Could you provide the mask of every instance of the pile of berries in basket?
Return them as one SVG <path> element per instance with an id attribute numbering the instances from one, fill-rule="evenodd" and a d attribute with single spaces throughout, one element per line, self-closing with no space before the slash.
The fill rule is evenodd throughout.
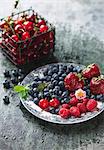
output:
<path id="1" fill-rule="evenodd" d="M 3 40 L 0 42 L 0 46 L 5 49 L 4 50 L 3 52 L 5 52 L 11 60 L 12 61 L 17 65 L 25 64 L 26 63 L 34 59 L 36 59 L 36 60 L 44 56 L 42 55 L 46 55 L 45 56 L 51 52 L 49 51 L 52 51 L 54 47 L 54 27 L 50 24 L 44 19 L 32 10 L 30 9 L 31 10 L 24 11 L 6 18 L 2 19 L 0 23 L 0 28 L 2 32 L 1 39 Z"/>
<path id="2" fill-rule="evenodd" d="M 75 117 L 81 117 L 82 113 L 86 114 L 88 112 L 98 111 L 98 101 L 103 101 L 104 99 L 104 78 L 101 74 L 100 68 L 96 64 L 92 64 L 82 70 L 80 66 L 69 65 L 63 64 L 53 64 L 43 70 L 43 76 L 41 77 L 38 76 L 34 77 L 34 81 L 31 85 L 30 88 L 29 95 L 31 95 L 33 102 L 39 106 L 40 108 L 53 114 L 55 114 L 59 115 L 63 118 L 68 118 L 72 116 Z M 45 83 L 42 85 L 45 85 L 43 89 L 40 91 L 38 90 L 39 85 L 43 84 L 41 83 Z"/>

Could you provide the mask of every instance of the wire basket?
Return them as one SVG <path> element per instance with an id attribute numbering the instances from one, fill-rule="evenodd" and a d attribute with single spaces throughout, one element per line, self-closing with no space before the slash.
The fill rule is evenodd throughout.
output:
<path id="1" fill-rule="evenodd" d="M 34 34 L 33 31 L 30 31 L 30 36 L 28 39 L 24 40 L 15 41 L 12 37 L 13 34 L 15 34 L 15 32 L 14 28 L 9 28 L 11 29 L 11 33 L 9 35 L 8 33 L 3 30 L 5 29 L 0 28 L 1 34 L 1 38 L 0 47 L 2 48 L 2 52 L 16 65 L 18 66 L 27 64 L 31 62 L 39 61 L 41 59 L 45 57 L 45 58 L 49 56 L 49 55 L 53 53 L 55 44 L 55 27 L 47 21 L 44 19 L 46 23 L 47 27 L 48 25 L 48 30 L 43 32 L 40 32 L 36 30 Z M 33 9 L 29 9 L 15 14 L 13 14 L 9 17 L 15 19 L 13 20 L 18 20 L 18 18 L 25 16 L 25 17 L 30 18 L 27 16 L 31 16 L 34 15 L 38 20 L 42 20 L 43 18 L 37 13 L 35 13 Z M 5 20 L 4 18 L 0 20 L 0 22 L 3 22 Z M 35 28 L 37 28 L 36 25 Z"/>

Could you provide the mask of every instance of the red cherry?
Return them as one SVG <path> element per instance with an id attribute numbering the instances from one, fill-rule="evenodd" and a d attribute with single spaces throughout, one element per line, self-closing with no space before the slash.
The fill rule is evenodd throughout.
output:
<path id="1" fill-rule="evenodd" d="M 39 20 L 38 23 L 38 27 L 40 27 L 42 25 L 46 25 L 46 24 L 45 20 Z"/>
<path id="2" fill-rule="evenodd" d="M 55 98 L 51 99 L 53 100 L 50 100 L 49 104 L 50 102 L 50 106 L 57 108 L 60 104 L 59 100 Z"/>
<path id="3" fill-rule="evenodd" d="M 70 117 L 70 110 L 65 108 L 61 108 L 59 111 L 59 115 L 63 118 L 66 119 Z"/>
<path id="4" fill-rule="evenodd" d="M 48 30 L 48 26 L 44 25 L 41 25 L 40 28 L 40 32 L 44 32 Z"/>
<path id="5" fill-rule="evenodd" d="M 15 25 L 15 26 L 20 24 L 21 26 L 23 24 L 24 20 L 23 18 L 19 18 L 17 21 L 16 19 L 14 23 Z"/>
<path id="6" fill-rule="evenodd" d="M 33 29 L 33 22 L 26 21 L 25 23 L 24 21 L 24 29 L 27 31 L 32 31 Z"/>
<path id="7" fill-rule="evenodd" d="M 86 107 L 84 103 L 78 103 L 77 106 L 79 109 L 81 113 L 85 113 L 87 111 Z"/>
<path id="8" fill-rule="evenodd" d="M 78 107 L 74 106 L 73 105 L 70 109 L 70 112 L 71 116 L 78 117 L 80 117 L 80 111 Z"/>
<path id="9" fill-rule="evenodd" d="M 29 32 L 24 32 L 22 35 L 22 40 L 25 40 L 30 38 L 30 36 Z"/>
<path id="10" fill-rule="evenodd" d="M 47 109 L 49 107 L 49 103 L 47 99 L 41 99 L 38 104 L 40 107 L 40 108 L 45 109 Z"/>
<path id="11" fill-rule="evenodd" d="M 12 39 L 16 41 L 17 43 L 19 40 L 19 39 L 17 35 L 12 35 Z"/>
<path id="12" fill-rule="evenodd" d="M 23 26 L 19 24 L 17 25 L 16 25 L 14 29 L 16 33 L 20 33 L 24 31 Z"/>
<path id="13" fill-rule="evenodd" d="M 74 97 L 71 99 L 70 100 L 69 104 L 73 106 L 77 105 L 78 101 L 79 100 L 75 97 Z"/>
<path id="14" fill-rule="evenodd" d="M 97 101 L 93 99 L 89 99 L 89 101 L 87 103 L 86 107 L 88 111 L 93 111 L 97 106 Z"/>
<path id="15" fill-rule="evenodd" d="M 67 108 L 67 110 L 70 106 L 67 104 L 62 104 L 61 108 L 62 107 L 63 108 Z"/>

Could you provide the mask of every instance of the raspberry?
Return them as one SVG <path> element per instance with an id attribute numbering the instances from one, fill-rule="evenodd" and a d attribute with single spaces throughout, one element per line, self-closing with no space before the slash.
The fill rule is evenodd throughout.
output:
<path id="1" fill-rule="evenodd" d="M 59 111 L 59 115 L 63 118 L 66 119 L 69 117 L 70 117 L 70 110 L 65 108 L 61 108 Z"/>
<path id="2" fill-rule="evenodd" d="M 69 105 L 67 104 L 62 104 L 62 108 L 64 108 L 68 109 L 69 107 Z"/>
<path id="3" fill-rule="evenodd" d="M 86 107 L 84 103 L 78 103 L 77 106 L 79 109 L 81 113 L 85 113 L 87 111 Z"/>
<path id="4" fill-rule="evenodd" d="M 71 99 L 70 100 L 69 104 L 73 106 L 77 105 L 78 101 L 79 100 L 75 97 L 74 97 Z"/>
<path id="5" fill-rule="evenodd" d="M 70 93 L 70 96 L 71 98 L 75 96 L 75 94 L 74 93 Z"/>
<path id="6" fill-rule="evenodd" d="M 52 101 L 51 99 L 49 103 L 51 107 L 57 108 L 60 104 L 59 100 L 57 98 L 53 98 Z"/>
<path id="7" fill-rule="evenodd" d="M 87 103 L 86 107 L 88 111 L 93 111 L 97 106 L 97 101 L 93 99 L 89 99 L 89 101 Z"/>
<path id="8" fill-rule="evenodd" d="M 86 105 L 89 99 L 87 98 L 85 98 L 82 100 L 85 105 Z"/>
<path id="9" fill-rule="evenodd" d="M 78 107 L 74 106 L 73 105 L 70 109 L 70 112 L 71 116 L 78 117 L 80 117 L 80 111 Z"/>
<path id="10" fill-rule="evenodd" d="M 38 104 L 40 107 L 40 108 L 45 109 L 47 109 L 49 107 L 49 103 L 47 99 L 41 99 Z"/>

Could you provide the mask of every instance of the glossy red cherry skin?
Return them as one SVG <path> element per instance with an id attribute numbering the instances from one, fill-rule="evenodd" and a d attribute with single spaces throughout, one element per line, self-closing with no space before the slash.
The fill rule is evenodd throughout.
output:
<path id="1" fill-rule="evenodd" d="M 30 38 L 30 36 L 29 32 L 24 32 L 22 35 L 22 40 L 25 40 Z"/>
<path id="2" fill-rule="evenodd" d="M 41 25 L 40 28 L 40 32 L 44 32 L 48 30 L 48 26 L 44 25 Z"/>
<path id="3" fill-rule="evenodd" d="M 32 31 L 33 29 L 33 22 L 26 21 L 25 23 L 24 21 L 24 29 L 27 31 Z"/>

